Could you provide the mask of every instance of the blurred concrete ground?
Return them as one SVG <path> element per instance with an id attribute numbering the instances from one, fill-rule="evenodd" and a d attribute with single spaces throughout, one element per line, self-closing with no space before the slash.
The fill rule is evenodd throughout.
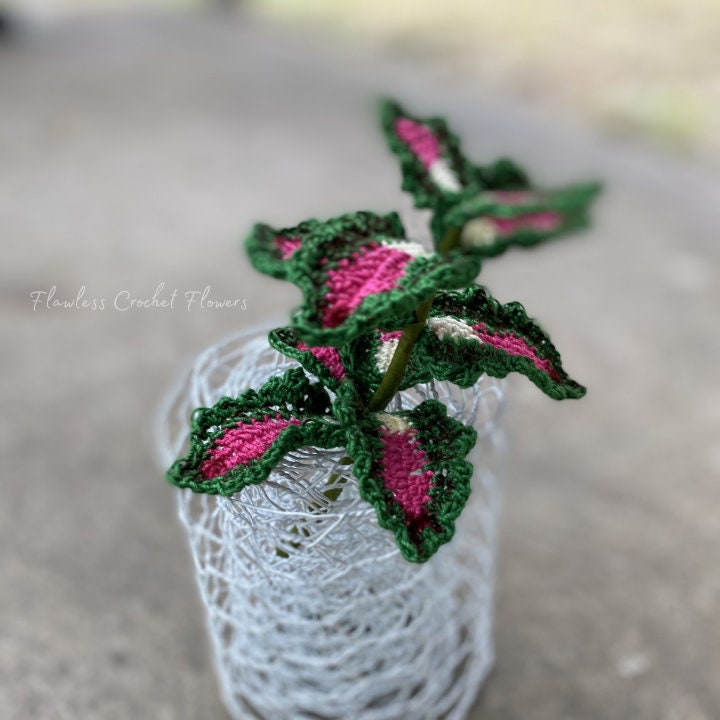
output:
<path id="1" fill-rule="evenodd" d="M 379 92 L 395 94 L 419 113 L 447 113 L 475 158 L 517 155 L 547 184 L 598 176 L 608 184 L 595 231 L 584 237 L 487 263 L 481 279 L 501 301 L 520 299 L 552 334 L 571 373 L 591 389 L 582 403 L 553 403 L 522 381 L 513 382 L 510 415 L 513 452 L 506 483 L 496 629 L 499 661 L 471 716 L 480 720 L 713 720 L 720 716 L 720 469 L 718 355 L 720 183 L 705 171 L 586 134 L 560 117 L 537 115 L 491 95 L 473 81 L 447 88 L 404 64 L 340 50 L 321 36 L 293 33 L 238 17 L 156 16 L 71 21 L 30 29 L 0 49 L 0 273 L 2 502 L 0 506 L 0 717 L 22 720 L 72 718 L 223 719 L 185 540 L 175 519 L 174 494 L 154 464 L 150 428 L 152 414 L 172 378 L 195 353 L 229 333 L 283 316 L 299 298 L 292 288 L 254 275 L 236 245 L 253 220 L 282 224 L 349 210 L 408 208 L 399 191 L 398 172 L 377 131 L 372 104 Z M 123 310 L 125 298 L 149 299 L 163 282 L 165 294 L 211 288 L 211 298 L 247 298 L 247 310 L 175 309 Z M 34 307 L 30 293 L 53 288 L 59 301 L 72 301 L 81 289 L 104 310 Z"/>
<path id="2" fill-rule="evenodd" d="M 390 4 L 385 0 L 304 0 L 288 4 L 287 0 L 244 0 L 261 14 L 286 22 L 318 25 L 349 42 L 360 40 L 379 54 L 412 57 L 420 67 L 429 66 L 445 74 L 447 82 L 470 77 L 493 89 L 493 94 L 508 93 L 526 102 L 577 117 L 608 132 L 691 155 L 718 168 L 720 157 L 720 58 L 717 41 L 720 32 L 720 4 L 715 0 L 634 0 L 625 3 L 600 0 L 505 0 L 501 2 L 478 2 L 474 0 L 396 0 Z M 78 4 L 89 0 L 61 0 Z M 103 0 L 116 3 L 133 0 Z"/>

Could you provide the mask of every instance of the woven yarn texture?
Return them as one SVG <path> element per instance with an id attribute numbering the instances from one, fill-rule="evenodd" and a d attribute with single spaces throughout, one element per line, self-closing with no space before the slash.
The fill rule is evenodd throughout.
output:
<path id="1" fill-rule="evenodd" d="M 224 703 L 234 720 L 460 720 L 465 717 L 493 661 L 492 627 L 498 479 L 505 441 L 497 423 L 503 406 L 503 382 L 484 376 L 476 386 L 463 390 L 450 383 L 430 383 L 401 393 L 389 410 L 410 409 L 429 397 L 445 402 L 452 416 L 478 429 L 478 443 L 468 458 L 474 465 L 471 497 L 457 524 L 456 537 L 425 564 L 409 563 L 401 557 L 392 534 L 378 527 L 373 507 L 359 498 L 356 481 L 342 448 L 327 450 L 306 447 L 289 454 L 262 485 L 249 487 L 230 498 L 178 490 L 180 518 L 188 533 Z M 265 333 L 245 334 L 208 349 L 168 400 L 158 419 L 158 447 L 166 466 L 185 450 L 191 411 L 197 407 L 211 405 L 224 395 L 234 396 L 298 364 L 269 347 Z"/>

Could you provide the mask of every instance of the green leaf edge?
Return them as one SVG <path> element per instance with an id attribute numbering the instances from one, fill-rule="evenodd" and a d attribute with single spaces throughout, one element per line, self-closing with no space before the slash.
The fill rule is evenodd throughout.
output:
<path id="1" fill-rule="evenodd" d="M 530 190 L 532 185 L 531 179 L 528 173 L 524 168 L 508 157 L 500 157 L 488 165 L 482 166 L 474 165 L 476 181 L 482 190 Z"/>

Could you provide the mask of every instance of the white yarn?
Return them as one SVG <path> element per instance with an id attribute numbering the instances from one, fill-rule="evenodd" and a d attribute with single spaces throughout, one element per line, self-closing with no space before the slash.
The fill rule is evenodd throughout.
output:
<path id="1" fill-rule="evenodd" d="M 455 341 L 462 339 L 477 341 L 482 344 L 482 341 L 475 332 L 473 328 L 467 323 L 451 316 L 428 318 L 428 325 L 441 341 L 449 337 Z"/>
<path id="2" fill-rule="evenodd" d="M 485 377 L 474 389 L 462 390 L 446 382 L 402 393 L 403 407 L 412 407 L 427 397 L 439 397 L 459 420 L 475 422 L 480 439 L 470 458 L 475 464 L 472 495 L 458 523 L 456 537 L 424 565 L 412 564 L 401 558 L 391 533 L 378 527 L 373 507 L 359 498 L 351 466 L 340 464 L 345 451 L 305 448 L 287 457 L 263 485 L 250 487 L 231 499 L 179 491 L 180 517 L 188 532 L 209 627 L 224 702 L 234 720 L 461 720 L 466 714 L 493 661 L 492 616 L 497 499 L 496 476 L 503 444 L 496 422 L 502 403 L 503 383 Z M 185 450 L 190 412 L 196 407 L 212 405 L 221 395 L 236 395 L 295 364 L 268 347 L 265 337 L 245 335 L 210 348 L 200 356 L 185 383 L 175 391 L 159 421 L 159 441 L 164 463 L 169 464 Z M 343 490 L 333 502 L 324 493 L 333 487 Z"/>
<path id="3" fill-rule="evenodd" d="M 481 247 L 489 245 L 495 242 L 498 234 L 496 225 L 488 218 L 481 217 L 472 219 L 465 224 L 461 233 L 461 245 L 468 247 Z"/>
<path id="4" fill-rule="evenodd" d="M 442 158 L 438 158 L 429 166 L 429 173 L 434 183 L 444 190 L 449 192 L 458 193 L 462 191 L 462 186 L 457 176 L 447 162 Z"/>
<path id="5" fill-rule="evenodd" d="M 379 343 L 376 353 L 376 364 L 379 371 L 385 373 L 388 369 L 399 343 L 399 338 L 389 339 Z"/>
<path id="6" fill-rule="evenodd" d="M 402 252 L 414 258 L 428 257 L 433 253 L 421 244 L 417 242 L 404 240 L 400 241 L 395 240 L 390 242 L 385 243 L 384 247 Z"/>

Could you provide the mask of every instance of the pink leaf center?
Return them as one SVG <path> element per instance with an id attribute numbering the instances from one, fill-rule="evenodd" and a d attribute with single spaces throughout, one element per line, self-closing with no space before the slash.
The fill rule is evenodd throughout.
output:
<path id="1" fill-rule="evenodd" d="M 410 149 L 420 160 L 427 169 L 441 156 L 441 149 L 438 141 L 431 129 L 408 118 L 398 118 L 395 122 L 395 130 L 399 138 L 408 145 Z"/>
<path id="2" fill-rule="evenodd" d="M 395 499 L 399 503 L 406 515 L 410 525 L 417 531 L 427 525 L 426 506 L 430 499 L 429 492 L 432 486 L 434 474 L 432 470 L 422 470 L 427 466 L 429 461 L 417 438 L 417 430 L 411 429 L 400 432 L 393 432 L 384 426 L 381 430 L 383 446 L 382 474 L 385 487 L 391 491 Z"/>
<path id="3" fill-rule="evenodd" d="M 339 351 L 335 348 L 322 346 L 310 347 L 302 342 L 297 342 L 297 349 L 304 351 L 308 351 L 324 365 L 328 368 L 328 370 L 333 377 L 338 380 L 343 380 L 345 376 L 345 369 L 342 363 Z"/>
<path id="4" fill-rule="evenodd" d="M 248 423 L 240 422 L 234 427 L 230 428 L 221 436 L 215 439 L 213 446 L 208 452 L 208 457 L 202 464 L 200 470 L 203 476 L 208 479 L 223 475 L 241 465 L 245 465 L 252 460 L 262 457 L 277 439 L 281 432 L 292 424 L 299 425 L 301 420 L 293 418 L 286 420 L 278 414 L 274 418 L 266 415 L 260 420 L 253 419 Z"/>
<path id="5" fill-rule="evenodd" d="M 406 265 L 413 257 L 407 253 L 393 248 L 385 247 L 373 242 L 348 257 L 341 259 L 335 268 L 329 270 L 326 285 L 328 291 L 325 298 L 322 321 L 323 327 L 332 328 L 340 326 L 360 304 L 365 297 L 395 289 L 398 281 L 404 274 Z"/>
<path id="6" fill-rule="evenodd" d="M 539 357 L 535 350 L 522 338 L 511 333 L 503 334 L 493 334 L 487 331 L 485 325 L 481 323 L 473 326 L 473 329 L 482 342 L 483 342 L 503 350 L 511 355 L 528 357 L 537 368 L 549 375 L 552 379 L 558 382 L 561 380 L 557 372 L 549 360 Z"/>
<path id="7" fill-rule="evenodd" d="M 393 331 L 380 331 L 380 339 L 382 343 L 384 343 L 395 340 L 399 340 L 402 336 L 403 332 L 402 330 L 397 330 Z"/>
<path id="8" fill-rule="evenodd" d="M 513 218 L 489 217 L 500 237 L 507 237 L 522 229 L 528 229 L 540 232 L 551 232 L 559 228 L 562 223 L 562 217 L 558 212 L 544 211 L 545 212 L 530 213 Z"/>
<path id="9" fill-rule="evenodd" d="M 275 243 L 280 253 L 283 260 L 289 259 L 292 255 L 301 245 L 301 239 L 298 237 L 293 237 L 279 236 L 275 238 Z"/>
<path id="10" fill-rule="evenodd" d="M 520 205 L 532 202 L 537 202 L 540 196 L 536 192 L 521 190 L 517 191 L 505 190 L 500 190 L 496 191 L 490 191 L 485 194 L 494 202 L 510 205 Z"/>

